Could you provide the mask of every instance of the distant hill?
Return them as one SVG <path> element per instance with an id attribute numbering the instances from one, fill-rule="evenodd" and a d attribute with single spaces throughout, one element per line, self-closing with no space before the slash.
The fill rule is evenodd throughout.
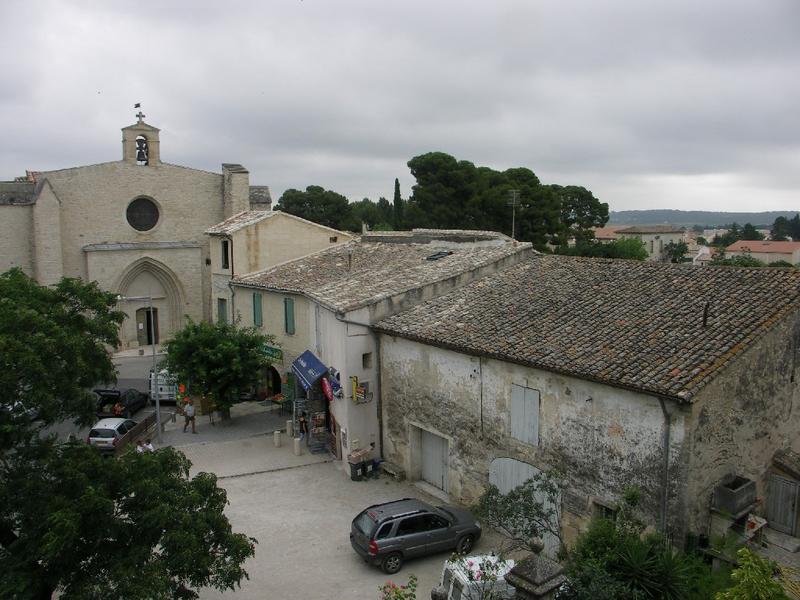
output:
<path id="1" fill-rule="evenodd" d="M 776 218 L 782 216 L 788 218 L 794 217 L 799 211 L 744 212 L 687 211 L 666 209 L 655 209 L 651 210 L 610 211 L 608 225 L 653 225 L 660 224 L 683 225 L 701 225 L 710 227 L 721 226 L 735 222 L 740 225 L 750 223 L 757 227 L 770 227 L 774 222 Z"/>

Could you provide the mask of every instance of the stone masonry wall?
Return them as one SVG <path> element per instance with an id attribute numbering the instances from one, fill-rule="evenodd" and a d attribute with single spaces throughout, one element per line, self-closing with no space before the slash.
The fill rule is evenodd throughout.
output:
<path id="1" fill-rule="evenodd" d="M 33 246 L 33 205 L 2 205 L 0 209 L 0 273 L 15 267 L 19 267 L 30 276 L 35 276 L 32 252 Z"/>
<path id="2" fill-rule="evenodd" d="M 766 492 L 766 473 L 776 450 L 788 448 L 800 451 L 800 398 L 798 392 L 798 344 L 800 340 L 800 315 L 783 320 L 696 396 L 690 421 L 687 426 L 690 449 L 688 454 L 690 475 L 687 488 L 687 504 L 689 508 L 689 526 L 691 530 L 705 531 L 708 525 L 709 509 L 714 488 L 726 474 L 740 475 L 757 481 L 757 495 L 764 499 Z M 758 510 L 763 511 L 766 506 L 763 502 Z"/>
<path id="3" fill-rule="evenodd" d="M 518 365 L 478 358 L 398 338 L 381 335 L 381 371 L 385 456 L 413 473 L 416 457 L 412 456 L 411 427 L 418 426 L 449 439 L 449 495 L 463 504 L 475 501 L 488 485 L 489 466 L 494 458 L 508 457 L 527 462 L 541 469 L 556 468 L 565 476 L 566 486 L 562 493 L 564 534 L 568 542 L 591 516 L 593 498 L 610 503 L 618 500 L 627 486 L 635 485 L 642 491 L 642 509 L 649 524 L 657 527 L 662 490 L 664 418 L 658 398 Z M 511 438 L 509 416 L 512 383 L 540 391 L 539 445 L 535 447 Z M 684 457 L 683 440 L 685 413 L 672 404 L 670 463 L 670 521 L 679 518 Z"/>

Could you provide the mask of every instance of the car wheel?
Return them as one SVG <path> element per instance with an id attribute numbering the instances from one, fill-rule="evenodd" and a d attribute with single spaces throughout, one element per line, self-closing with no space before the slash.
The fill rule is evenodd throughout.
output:
<path id="1" fill-rule="evenodd" d="M 456 546 L 456 553 L 461 555 L 465 555 L 469 553 L 472 549 L 474 544 L 474 535 L 468 534 L 459 539 Z"/>
<path id="2" fill-rule="evenodd" d="M 403 563 L 403 559 L 400 553 L 395 552 L 387 555 L 384 557 L 381 563 L 381 567 L 384 572 L 388 574 L 393 574 L 398 572 L 401 568 Z"/>

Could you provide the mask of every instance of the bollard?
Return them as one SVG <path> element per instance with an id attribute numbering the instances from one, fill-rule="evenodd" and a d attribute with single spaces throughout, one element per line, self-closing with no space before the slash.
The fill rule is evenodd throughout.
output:
<path id="1" fill-rule="evenodd" d="M 295 456 L 300 456 L 301 454 L 301 438 L 299 438 L 295 437 L 294 439 L 293 437 L 293 451 Z"/>
<path id="2" fill-rule="evenodd" d="M 290 419 L 286 421 L 286 433 L 288 437 L 292 438 L 294 433 L 293 430 L 293 421 Z"/>
<path id="3" fill-rule="evenodd" d="M 281 431 L 279 430 L 275 430 L 274 433 L 274 446 L 276 447 L 280 447 L 281 443 Z"/>

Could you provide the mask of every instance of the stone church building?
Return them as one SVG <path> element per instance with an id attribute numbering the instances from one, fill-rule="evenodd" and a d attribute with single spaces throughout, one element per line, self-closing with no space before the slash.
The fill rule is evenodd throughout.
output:
<path id="1" fill-rule="evenodd" d="M 214 225 L 244 210 L 271 210 L 271 200 L 267 186 L 249 186 L 249 172 L 239 164 L 223 164 L 220 174 L 162 162 L 158 129 L 144 122 L 140 111 L 137 123 L 122 129 L 122 160 L 44 172 L 31 172 L 10 182 L 0 182 L 0 272 L 17 266 L 44 285 L 56 283 L 63 276 L 98 282 L 102 288 L 122 295 L 120 307 L 128 316 L 120 332 L 122 348 L 151 344 L 151 319 L 156 344 L 181 326 L 185 314 L 196 320 L 211 318 L 211 261 L 208 236 L 203 233 Z"/>

